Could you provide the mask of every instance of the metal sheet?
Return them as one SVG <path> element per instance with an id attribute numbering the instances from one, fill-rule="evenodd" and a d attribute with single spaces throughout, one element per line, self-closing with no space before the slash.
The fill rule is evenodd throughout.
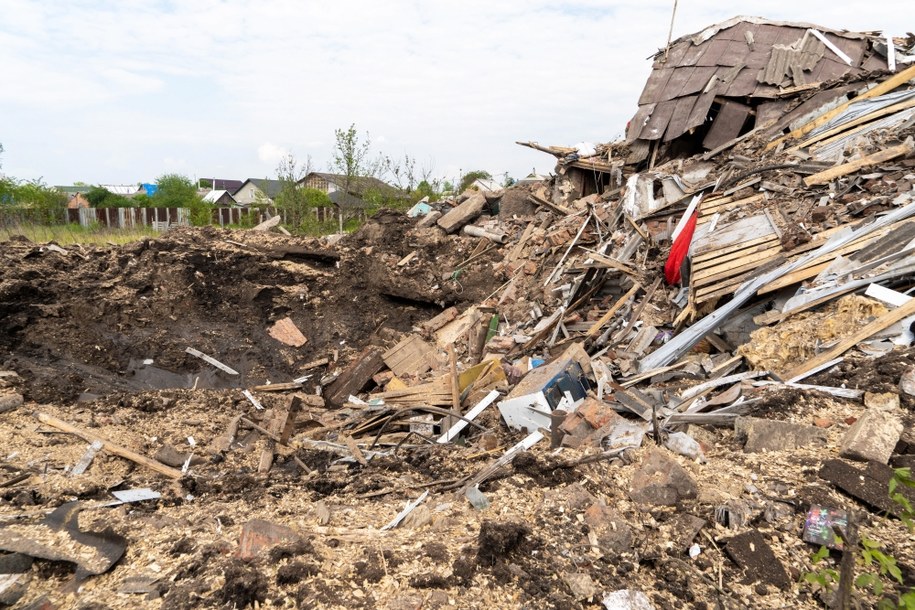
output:
<path id="1" fill-rule="evenodd" d="M 715 148 L 739 136 L 742 128 L 751 111 L 750 107 L 730 100 L 723 104 L 703 142 L 703 147 L 710 150 Z"/>
<path id="2" fill-rule="evenodd" d="M 639 99 L 639 105 L 660 101 L 662 101 L 661 96 L 675 70 L 674 68 L 666 68 L 658 70 L 654 70 L 651 74 Z"/>
<path id="3" fill-rule="evenodd" d="M 730 84 L 728 84 L 722 94 L 731 97 L 744 97 L 749 96 L 755 91 L 758 86 L 757 80 L 758 68 L 745 67 Z"/>
<path id="4" fill-rule="evenodd" d="M 685 96 L 678 99 L 664 137 L 665 142 L 669 141 L 688 131 L 688 127 L 689 119 L 698 96 Z"/>
<path id="5" fill-rule="evenodd" d="M 731 41 L 715 38 L 704 44 L 706 48 L 704 53 L 698 60 L 696 65 L 705 67 L 714 66 L 718 66 L 721 59 L 730 44 Z"/>
<path id="6" fill-rule="evenodd" d="M 706 87 L 711 79 L 720 68 L 714 67 L 696 67 L 692 73 L 689 79 L 685 84 L 679 94 L 679 96 L 691 95 L 702 92 Z"/>
<path id="7" fill-rule="evenodd" d="M 658 104 L 647 123 L 640 133 L 639 138 L 646 140 L 656 140 L 661 139 L 666 131 L 674 110 L 677 104 L 677 100 L 669 100 Z"/>

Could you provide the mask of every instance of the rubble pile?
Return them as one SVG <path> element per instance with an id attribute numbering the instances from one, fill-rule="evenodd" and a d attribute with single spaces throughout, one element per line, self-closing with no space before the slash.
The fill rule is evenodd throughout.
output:
<path id="1" fill-rule="evenodd" d="M 557 175 L 548 182 L 491 193 L 469 192 L 411 215 L 383 210 L 352 235 L 337 239 L 299 239 L 265 231 L 181 230 L 121 248 L 63 248 L 20 241 L 3 244 L 0 278 L 0 432 L 7 441 L 0 469 L 0 605 L 31 607 L 385 607 L 669 608 L 820 607 L 836 603 L 836 589 L 809 583 L 819 545 L 838 547 L 832 526 L 859 528 L 899 565 L 901 576 L 882 593 L 858 592 L 866 605 L 903 594 L 915 584 L 915 545 L 888 490 L 894 467 L 911 467 L 915 453 L 912 277 L 915 225 L 915 41 L 739 17 L 677 41 L 659 53 L 625 142 L 567 147 L 526 144 L 557 157 Z M 825 560 L 837 570 L 842 551 Z"/>

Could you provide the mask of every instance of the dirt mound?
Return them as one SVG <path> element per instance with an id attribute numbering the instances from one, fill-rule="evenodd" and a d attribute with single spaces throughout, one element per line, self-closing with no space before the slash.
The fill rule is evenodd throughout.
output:
<path id="1" fill-rule="evenodd" d="M 225 388 L 288 380 L 300 376 L 300 366 L 321 357 L 339 357 L 372 341 L 384 329 L 400 333 L 437 313 L 446 305 L 475 301 L 498 286 L 491 274 L 482 273 L 486 260 L 471 268 L 463 267 L 459 280 L 442 280 L 476 243 L 472 239 L 436 240 L 412 230 L 403 216 L 383 212 L 354 235 L 331 247 L 317 240 L 206 228 L 173 230 L 157 239 L 147 239 L 125 247 L 79 248 L 64 254 L 21 241 L 8 243 L 0 253 L 0 346 L 5 356 L 0 366 L 18 371 L 27 381 L 27 399 L 39 402 L 66 402 L 106 395 L 112 392 L 170 388 Z M 290 349 L 268 335 L 269 326 L 287 316 L 309 337 L 307 345 Z M 195 348 L 239 371 L 237 376 L 226 375 L 185 352 L 187 347 Z M 396 266 L 408 253 L 416 251 L 412 263 Z"/>

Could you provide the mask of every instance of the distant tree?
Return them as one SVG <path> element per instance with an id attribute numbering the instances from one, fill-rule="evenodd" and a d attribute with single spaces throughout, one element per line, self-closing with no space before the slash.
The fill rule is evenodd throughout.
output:
<path id="1" fill-rule="evenodd" d="M 198 188 L 203 189 L 213 189 L 213 179 L 203 178 L 198 180 Z"/>
<path id="2" fill-rule="evenodd" d="M 331 168 L 335 173 L 343 177 L 343 185 L 345 193 L 350 193 L 355 179 L 362 177 L 373 177 L 379 172 L 380 161 L 372 162 L 370 158 L 371 140 L 367 131 L 363 140 L 359 135 L 354 123 L 347 129 L 335 129 L 335 143 Z M 339 215 L 339 231 L 343 233 L 343 224 L 342 215 Z"/>
<path id="3" fill-rule="evenodd" d="M 491 179 L 492 175 L 488 172 L 484 170 L 473 170 L 464 175 L 460 183 L 459 191 L 462 192 L 466 190 L 476 179 Z"/>
<path id="4" fill-rule="evenodd" d="M 505 178 L 503 183 L 503 187 L 508 188 L 512 186 L 516 183 L 516 180 L 512 177 L 506 173 Z"/>
<path id="5" fill-rule="evenodd" d="M 310 173 L 313 169 L 311 156 L 307 156 L 304 162 L 299 163 L 291 152 L 281 159 L 277 167 L 277 178 L 281 183 L 281 189 L 274 201 L 275 205 L 284 212 L 286 224 L 298 229 L 312 214 L 312 208 L 322 207 L 325 203 L 330 206 L 330 202 L 326 194 L 315 189 L 305 189 L 298 184 L 300 180 Z M 323 200 L 316 197 L 315 192 L 323 196 Z"/>
<path id="6" fill-rule="evenodd" d="M 0 143 L 0 154 L 1 156 L 4 150 L 2 143 Z M 2 169 L 2 163 L 0 163 L 0 169 Z"/>
<path id="7" fill-rule="evenodd" d="M 42 179 L 27 181 L 19 181 L 14 178 L 5 177 L 0 180 L 0 204 L 13 206 L 27 210 L 29 219 L 35 222 L 46 223 L 55 223 L 64 220 L 67 198 L 65 194 L 44 184 Z"/>
<path id="8" fill-rule="evenodd" d="M 187 176 L 176 174 L 165 174 L 157 178 L 158 189 L 151 201 L 156 207 L 177 208 L 193 208 L 200 200 L 195 185 Z"/>
<path id="9" fill-rule="evenodd" d="M 210 224 L 212 217 L 211 207 L 198 196 L 195 184 L 191 179 L 186 176 L 178 174 L 165 174 L 157 178 L 158 188 L 156 194 L 148 200 L 154 207 L 173 208 L 186 208 L 190 210 L 190 220 L 193 225 L 198 226 Z"/>
<path id="10" fill-rule="evenodd" d="M 85 197 L 93 208 L 119 208 L 136 207 L 137 204 L 132 200 L 120 195 L 116 194 L 101 186 L 93 186 L 85 193 Z"/>

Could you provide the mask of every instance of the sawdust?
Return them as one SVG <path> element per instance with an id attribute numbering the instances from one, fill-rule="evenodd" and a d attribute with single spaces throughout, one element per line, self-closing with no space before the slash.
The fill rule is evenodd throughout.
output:
<path id="1" fill-rule="evenodd" d="M 738 353 L 744 357 L 753 369 L 781 373 L 811 359 L 832 342 L 845 338 L 887 311 L 880 302 L 858 295 L 849 295 L 829 304 L 819 311 L 812 313 L 804 313 L 793 316 L 774 326 L 761 328 L 753 332 L 750 341 L 739 348 Z"/>

